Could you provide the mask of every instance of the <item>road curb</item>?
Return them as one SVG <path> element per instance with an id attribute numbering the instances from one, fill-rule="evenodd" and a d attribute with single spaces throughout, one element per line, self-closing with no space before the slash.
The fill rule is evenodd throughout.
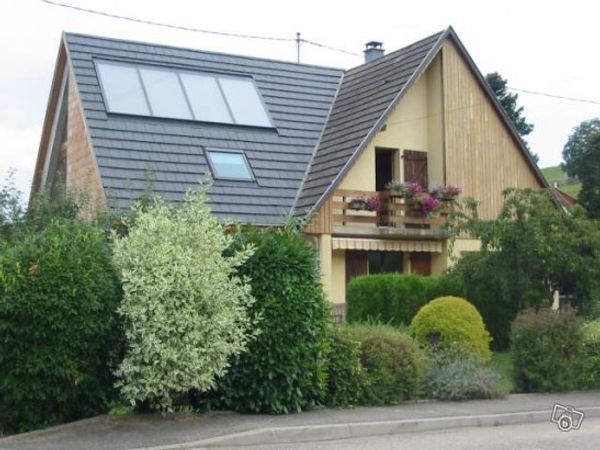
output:
<path id="1" fill-rule="evenodd" d="M 333 440 L 405 433 L 412 432 L 469 427 L 483 427 L 535 423 L 550 421 L 551 411 L 547 410 L 467 416 L 459 416 L 382 421 L 301 426 L 263 428 L 220 436 L 186 443 L 152 447 L 147 447 L 131 450 L 171 450 L 230 446 L 230 447 L 266 444 L 278 444 Z M 587 417 L 600 417 L 600 407 L 581 408 Z"/>

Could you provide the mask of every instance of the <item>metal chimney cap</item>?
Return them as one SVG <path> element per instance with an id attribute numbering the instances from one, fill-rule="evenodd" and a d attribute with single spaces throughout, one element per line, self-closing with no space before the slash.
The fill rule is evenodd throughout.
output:
<path id="1" fill-rule="evenodd" d="M 383 43 L 378 41 L 370 41 L 365 44 L 367 50 L 372 49 L 382 49 Z"/>

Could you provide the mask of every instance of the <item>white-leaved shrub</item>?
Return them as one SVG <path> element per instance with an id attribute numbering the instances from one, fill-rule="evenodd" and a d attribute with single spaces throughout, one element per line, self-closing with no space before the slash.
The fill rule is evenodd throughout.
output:
<path id="1" fill-rule="evenodd" d="M 247 309 L 253 302 L 249 284 L 236 275 L 236 269 L 251 256 L 253 248 L 245 248 L 229 256 L 223 256 L 232 241 L 212 214 L 207 203 L 207 186 L 202 185 L 196 194 L 188 193 L 182 206 L 171 206 L 157 198 L 149 208 L 138 207 L 135 221 L 126 237 L 115 236 L 114 255 L 115 262 L 121 273 L 124 293 L 124 299 L 119 311 L 124 323 L 126 339 L 126 354 L 118 372 L 119 378 L 118 386 L 124 398 L 134 405 L 143 403 L 154 409 L 166 411 L 171 410 L 176 397 L 193 389 L 204 392 L 214 386 L 215 379 L 226 372 L 230 358 L 244 350 L 255 329 L 247 314 Z"/>

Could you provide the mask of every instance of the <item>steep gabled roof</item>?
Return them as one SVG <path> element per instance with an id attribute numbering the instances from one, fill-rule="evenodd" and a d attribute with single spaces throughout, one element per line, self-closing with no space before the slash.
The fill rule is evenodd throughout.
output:
<path id="1" fill-rule="evenodd" d="M 80 95 L 103 186 L 111 208 L 125 208 L 144 191 L 148 171 L 153 172 L 154 190 L 168 201 L 180 201 L 185 191 L 196 186 L 202 174 L 209 172 L 205 151 L 212 148 L 244 151 L 256 178 L 255 182 L 215 180 L 209 195 L 214 213 L 221 218 L 232 218 L 256 224 L 281 224 L 290 210 L 323 127 L 343 72 L 338 69 L 186 49 L 76 34 L 65 34 L 64 40 Z M 235 75 L 250 76 L 255 80 L 275 127 L 271 129 L 107 113 L 94 61 L 103 59 L 165 66 Z"/>
<path id="2" fill-rule="evenodd" d="M 318 207 L 320 203 L 342 178 L 368 141 L 379 128 L 383 119 L 436 53 L 445 34 L 443 31 L 346 72 L 323 133 L 312 159 L 296 203 L 297 212 L 302 212 Z"/>
<path id="3" fill-rule="evenodd" d="M 347 71 L 331 111 L 325 128 L 314 153 L 295 203 L 296 214 L 315 212 L 341 181 L 373 136 L 378 132 L 390 113 L 413 83 L 425 70 L 440 50 L 444 41 L 449 37 L 456 46 L 484 90 L 542 186 L 549 187 L 547 181 L 536 164 L 515 127 L 455 32 L 452 27 L 380 58 Z"/>

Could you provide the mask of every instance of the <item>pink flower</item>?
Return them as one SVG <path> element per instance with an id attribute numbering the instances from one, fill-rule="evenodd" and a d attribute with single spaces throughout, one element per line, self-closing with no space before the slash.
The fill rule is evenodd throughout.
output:
<path id="1" fill-rule="evenodd" d="M 410 197 L 414 197 L 423 191 L 423 189 L 420 184 L 415 182 L 412 182 L 408 184 L 408 190 Z"/>
<path id="2" fill-rule="evenodd" d="M 429 196 L 423 203 L 423 210 L 425 213 L 429 213 L 434 211 L 441 205 L 441 201 L 433 196 Z"/>

